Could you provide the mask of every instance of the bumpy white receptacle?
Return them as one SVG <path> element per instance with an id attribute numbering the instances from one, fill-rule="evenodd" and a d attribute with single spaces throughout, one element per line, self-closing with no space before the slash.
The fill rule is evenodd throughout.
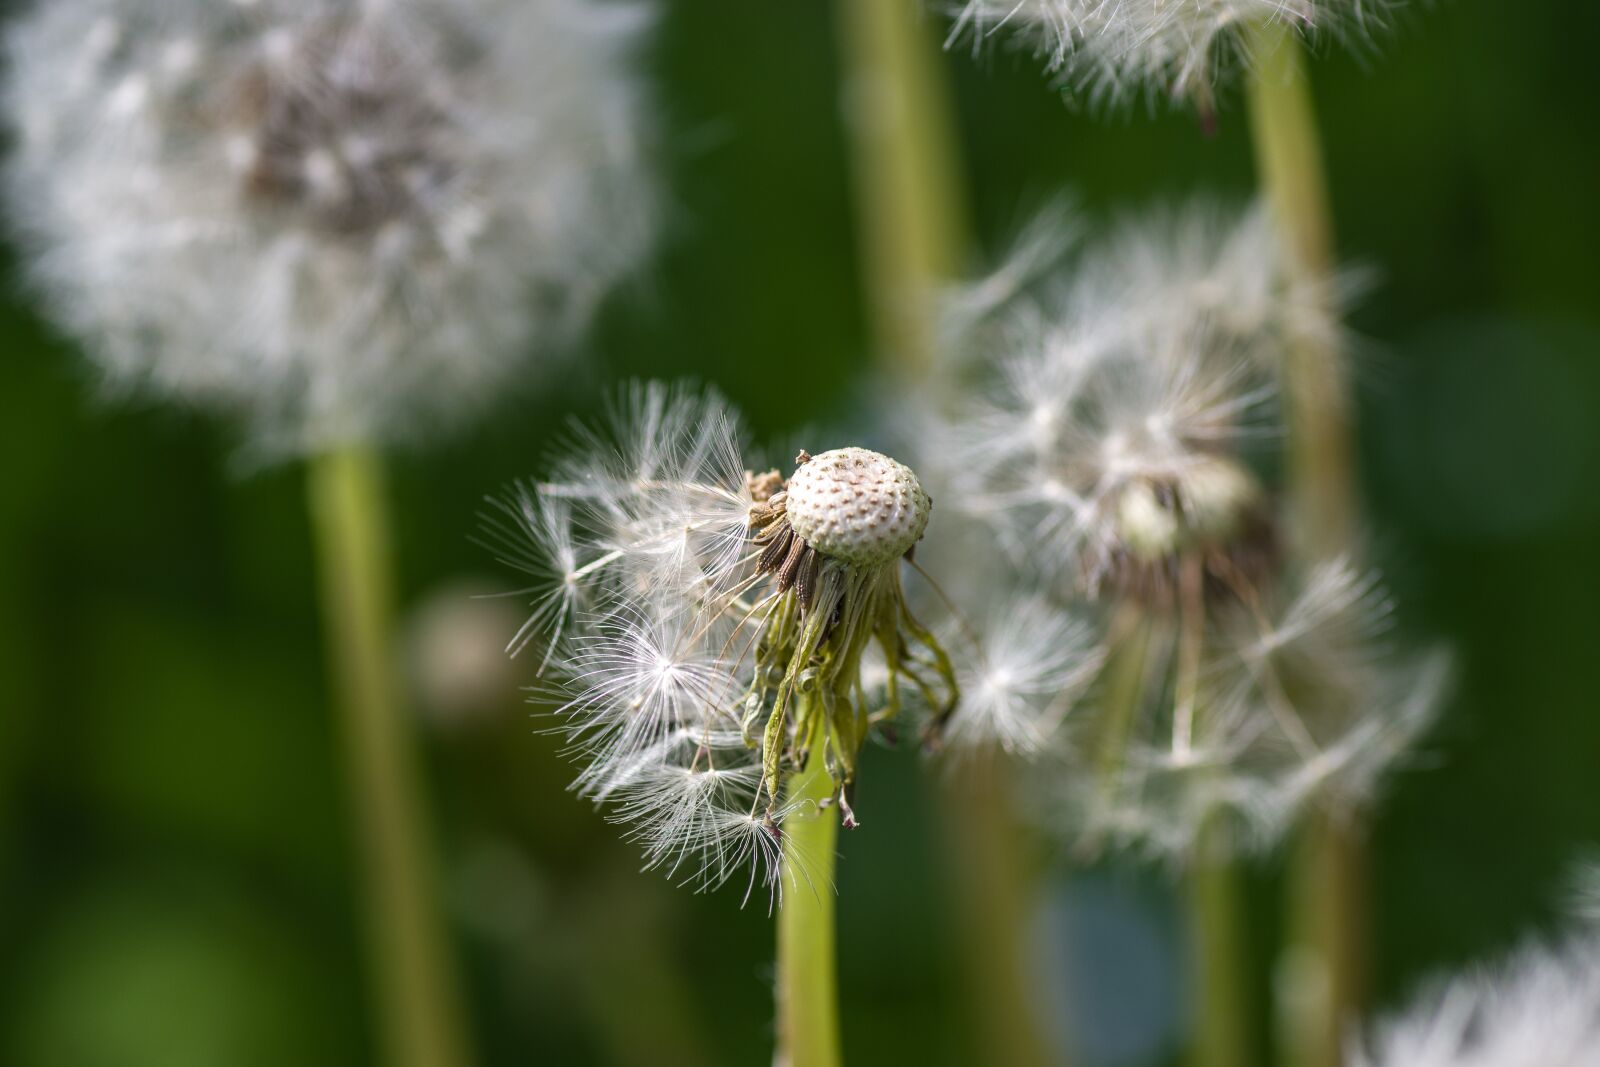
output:
<path id="1" fill-rule="evenodd" d="M 927 526 L 932 503 L 913 471 L 899 462 L 871 450 L 853 447 L 824 452 L 801 465 L 787 481 L 787 516 L 796 534 L 822 555 L 856 565 L 879 565 L 899 558 L 918 542 Z"/>

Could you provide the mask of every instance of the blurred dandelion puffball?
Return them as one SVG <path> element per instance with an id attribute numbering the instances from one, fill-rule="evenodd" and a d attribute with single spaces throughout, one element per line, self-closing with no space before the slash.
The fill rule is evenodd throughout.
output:
<path id="1" fill-rule="evenodd" d="M 1030 231 L 1018 245 L 1025 255 L 952 297 L 951 350 L 940 372 L 961 385 L 938 390 L 951 400 L 918 435 L 925 448 L 917 458 L 941 499 L 953 501 L 951 524 L 978 526 L 1004 566 L 988 570 L 977 593 L 991 602 L 1033 599 L 1027 628 L 1080 647 L 1053 706 L 990 700 L 952 728 L 1034 756 L 1039 811 L 1077 845 L 1130 847 L 1177 860 L 1190 855 L 1206 826 L 1225 825 L 1232 848 L 1261 848 L 1276 842 L 1309 803 L 1349 811 L 1371 802 L 1387 771 L 1406 758 L 1439 703 L 1448 675 L 1443 657 L 1401 654 L 1391 636 L 1393 605 L 1376 574 L 1347 557 L 1297 564 L 1281 549 L 1287 538 L 1272 479 L 1284 437 L 1275 375 L 1284 346 L 1336 333 L 1342 281 L 1289 273 L 1260 211 L 1232 212 L 1199 204 L 1150 214 L 1079 250 L 1061 237 L 1054 257 L 1046 235 Z M 969 700 L 1017 677 L 1018 663 L 991 650 L 961 677 Z M 1015 649 L 1029 644 L 1002 620 L 988 626 Z"/>
<path id="2" fill-rule="evenodd" d="M 1554 947 L 1528 946 L 1497 968 L 1483 968 L 1440 983 L 1423 995 L 1404 1013 L 1380 1025 L 1364 1048 L 1353 1049 L 1349 1067 L 1593 1067 L 1600 1062 L 1600 941 L 1593 934 L 1575 936 L 1568 944 Z"/>
<path id="3" fill-rule="evenodd" d="M 646 21 L 638 7 L 563 0 L 53 0 L 39 5 L 9 31 L 6 105 L 18 139 L 7 182 L 12 220 L 32 251 L 31 274 L 60 320 L 82 339 L 114 388 L 141 388 L 237 413 L 253 425 L 267 451 L 297 451 L 350 439 L 404 440 L 462 419 L 509 385 L 529 349 L 558 342 L 582 324 L 608 285 L 643 252 L 651 230 L 651 196 L 640 156 L 640 105 L 625 61 Z"/>
<path id="4" fill-rule="evenodd" d="M 1040 56 L 1065 88 L 1095 104 L 1115 106 L 1140 96 L 1194 99 L 1205 107 L 1218 79 L 1240 48 L 1239 33 L 1252 23 L 1281 22 L 1305 31 L 1357 36 L 1370 31 L 1395 0 L 968 0 L 959 6 L 953 39 L 969 33 L 975 42 L 1005 33 Z"/>
<path id="5" fill-rule="evenodd" d="M 484 524 L 503 561 L 529 575 L 530 617 L 510 647 L 542 646 L 547 690 L 581 765 L 576 790 L 606 807 L 644 849 L 647 865 L 703 890 L 748 871 L 747 893 L 759 883 L 781 894 L 784 871 L 803 879 L 807 861 L 782 828 L 791 819 L 837 818 L 853 827 L 857 756 L 874 731 L 887 736 L 907 708 L 928 713 L 930 734 L 940 731 L 958 702 L 957 674 L 939 638 L 914 617 L 902 589 L 901 568 L 927 529 L 932 504 L 913 471 L 886 455 L 853 446 L 796 458 L 790 469 L 763 471 L 748 460 L 733 413 L 716 396 L 650 384 L 627 390 L 605 431 L 583 430 L 546 480 L 524 486 L 494 504 Z M 792 775 L 819 765 L 832 784 L 819 803 L 789 795 Z"/>

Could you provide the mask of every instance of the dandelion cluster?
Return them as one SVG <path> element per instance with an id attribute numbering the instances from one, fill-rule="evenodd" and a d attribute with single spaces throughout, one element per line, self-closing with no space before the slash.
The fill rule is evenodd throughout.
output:
<path id="1" fill-rule="evenodd" d="M 1219 74 L 1241 49 L 1240 32 L 1253 23 L 1282 22 L 1304 31 L 1359 36 L 1370 31 L 1392 5 L 1390 0 L 967 0 L 959 8 L 952 40 L 969 33 L 976 42 L 1006 30 L 1038 54 L 1066 88 L 1095 104 L 1116 105 L 1141 94 L 1192 99 L 1203 109 L 1208 108 Z"/>
<path id="2" fill-rule="evenodd" d="M 1380 1027 L 1366 1048 L 1354 1051 L 1351 1067 L 1591 1067 L 1600 1062 L 1600 943 L 1592 935 L 1578 937 L 1563 947 L 1528 946 L 1501 968 L 1456 977 L 1423 996 L 1406 1014 Z"/>
<path id="3" fill-rule="evenodd" d="M 922 437 L 937 444 L 926 461 L 942 492 L 1004 552 L 1011 587 L 1050 591 L 1050 611 L 1087 617 L 1092 651 L 1078 658 L 1084 672 L 1062 694 L 1078 708 L 1042 751 L 1052 810 L 1079 843 L 1136 845 L 1159 855 L 1183 856 L 1206 825 L 1227 824 L 1238 847 L 1269 843 L 1314 799 L 1343 809 L 1363 803 L 1427 724 L 1446 680 L 1443 659 L 1402 657 L 1388 639 L 1393 605 L 1375 575 L 1349 558 L 1291 563 L 1272 479 L 1282 438 L 1275 373 L 1283 346 L 1332 334 L 1340 281 L 1298 278 L 1283 268 L 1276 239 L 1258 210 L 1230 218 L 1212 207 L 1198 206 L 1124 227 L 1066 264 L 1064 282 L 1022 285 L 1013 264 L 1001 269 L 1011 293 L 983 323 L 968 323 L 968 348 L 988 357 L 949 370 L 977 384 Z M 993 713 L 968 720 L 968 730 L 985 721 L 1002 743 L 1030 727 Z M 963 316 L 983 302 L 957 297 Z M 1039 262 L 1037 233 L 1023 244 Z"/>
<path id="4" fill-rule="evenodd" d="M 645 247 L 653 211 L 641 157 L 640 110 L 625 61 L 646 21 L 639 7 L 576 0 L 50 0 L 9 32 L 6 107 L 18 141 L 8 181 L 12 222 L 32 248 L 31 274 L 62 322 L 85 341 L 112 386 L 143 389 L 233 411 L 255 424 L 267 450 L 296 450 L 351 437 L 393 439 L 464 416 L 505 386 L 530 346 L 562 340 Z"/>
<path id="5" fill-rule="evenodd" d="M 512 651 L 539 641 L 572 748 L 583 764 L 575 788 L 608 808 L 643 846 L 647 864 L 703 889 L 718 886 L 740 871 L 780 892 L 782 859 L 803 871 L 804 857 L 787 856 L 783 825 L 791 818 L 833 817 L 787 795 L 790 775 L 819 762 L 834 783 L 827 807 L 852 827 L 857 754 L 876 726 L 888 731 L 908 703 L 930 714 L 929 731 L 938 731 L 957 701 L 956 674 L 939 640 L 914 617 L 902 592 L 901 569 L 926 529 L 932 504 L 912 470 L 879 453 L 853 447 L 798 457 L 787 478 L 778 469 L 755 474 L 745 460 L 733 414 L 715 397 L 650 385 L 628 390 L 614 415 L 615 435 L 583 431 L 547 481 L 523 486 L 491 511 L 487 528 L 506 562 L 532 575 L 533 610 Z"/>

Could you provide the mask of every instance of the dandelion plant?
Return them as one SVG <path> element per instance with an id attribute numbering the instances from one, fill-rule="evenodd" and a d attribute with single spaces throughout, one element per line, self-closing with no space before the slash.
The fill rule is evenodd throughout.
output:
<path id="1" fill-rule="evenodd" d="M 449 1065 L 466 1059 L 420 825 L 422 803 L 403 725 L 391 651 L 388 540 L 377 445 L 415 442 L 466 419 L 537 366 L 523 357 L 533 348 L 548 353 L 581 323 L 609 282 L 634 262 L 650 230 L 648 183 L 641 166 L 639 110 L 625 60 L 645 20 L 629 5 L 426 0 L 55 0 L 38 4 L 10 30 L 5 105 L 17 142 L 7 179 L 11 220 L 33 252 L 29 276 L 62 324 L 81 339 L 108 387 L 226 412 L 247 426 L 246 449 L 255 459 L 310 456 L 311 507 L 321 557 L 328 636 L 336 663 L 356 830 L 363 857 L 375 979 L 391 1063 Z"/>
<path id="2" fill-rule="evenodd" d="M 1276 225 L 1286 267 L 1305 278 L 1328 274 L 1335 262 L 1333 231 L 1313 105 L 1304 69 L 1303 39 L 1317 35 L 1359 44 L 1370 39 L 1398 6 L 1397 0 L 968 0 L 958 5 L 955 38 L 968 34 L 976 42 L 1001 33 L 1036 50 L 1068 95 L 1111 108 L 1138 96 L 1192 103 L 1208 130 L 1216 125 L 1218 88 L 1244 69 L 1259 180 Z M 1344 352 L 1320 340 L 1305 338 L 1281 348 L 1279 363 L 1288 415 L 1292 550 L 1308 562 L 1335 560 L 1352 552 L 1358 526 Z M 1295 1058 L 1318 1067 L 1335 1067 L 1341 1029 L 1357 998 L 1358 975 L 1360 835 L 1351 824 L 1311 814 L 1303 839 L 1294 891 L 1295 957 L 1320 971 L 1324 1002 L 1285 1020 Z"/>
<path id="3" fill-rule="evenodd" d="M 701 891 L 739 879 L 745 900 L 761 887 L 779 910 L 780 1054 L 796 1066 L 839 1062 L 832 884 L 837 826 L 856 827 L 858 755 L 871 734 L 893 739 L 909 706 L 921 711 L 928 740 L 937 739 L 958 698 L 956 671 L 941 642 L 909 608 L 901 581 L 930 520 L 931 501 L 912 470 L 883 454 L 852 446 L 799 457 L 783 468 L 764 470 L 748 461 L 733 413 L 714 396 L 650 383 L 626 391 L 608 432 L 583 431 L 547 478 L 521 486 L 490 508 L 486 529 L 507 562 L 531 574 L 532 615 L 512 650 L 537 645 L 570 751 L 582 765 L 574 788 L 603 807 L 643 849 L 645 866 Z"/>
<path id="4" fill-rule="evenodd" d="M 1081 849 L 1129 848 L 1189 865 L 1203 911 L 1196 931 L 1203 937 L 1231 927 L 1231 907 L 1208 878 L 1227 855 L 1275 844 L 1306 807 L 1358 811 L 1429 721 L 1445 681 L 1442 659 L 1403 656 L 1386 635 L 1393 608 L 1376 575 L 1349 556 L 1306 563 L 1287 553 L 1280 477 L 1283 430 L 1276 366 L 1282 347 L 1338 331 L 1330 308 L 1349 282 L 1287 270 L 1273 226 L 1261 210 L 1235 214 L 1198 204 L 1134 220 L 1072 259 L 1047 255 L 1051 219 L 1021 244 L 1022 256 L 954 301 L 960 321 L 987 306 L 987 315 L 967 324 L 970 367 L 950 370 L 975 382 L 969 400 L 935 424 L 930 470 L 970 519 L 986 527 L 1009 560 L 1014 582 L 1053 591 L 1056 605 L 1089 618 L 1101 677 L 1038 751 L 1057 827 Z M 1221 1029 L 1201 1041 L 1217 1064 L 1244 1062 L 1241 1031 Z M 1035 734 L 1039 724 L 990 714 L 989 727 L 1002 739 Z M 1200 1025 L 1226 1028 L 1238 1005 L 1213 1004 Z M 1217 997 L 1237 988 L 1224 974 L 1207 972 L 1201 987 Z M 1202 963 L 1235 950 L 1217 942 Z M 1029 285 L 1029 266 L 1050 265 Z M 996 311 L 988 298 L 1007 293 Z"/>

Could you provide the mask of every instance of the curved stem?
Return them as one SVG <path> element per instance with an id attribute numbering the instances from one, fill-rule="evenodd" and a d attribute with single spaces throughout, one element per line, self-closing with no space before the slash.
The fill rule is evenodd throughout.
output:
<path id="1" fill-rule="evenodd" d="M 825 715 L 810 715 L 813 724 L 806 767 L 790 779 L 786 803 L 809 802 L 811 809 L 798 811 L 784 822 L 784 853 L 778 926 L 778 1026 L 779 1046 L 776 1062 L 783 1067 L 837 1067 L 841 1062 L 836 964 L 835 891 L 833 880 L 838 819 L 834 809 L 814 807 L 833 796 L 834 784 L 826 769 Z"/>
<path id="2" fill-rule="evenodd" d="M 314 457 L 309 470 L 309 504 L 319 558 L 325 625 L 334 672 L 355 841 L 361 857 L 362 909 L 367 925 L 371 979 L 375 985 L 385 1062 L 400 1067 L 462 1067 L 469 1062 L 468 1044 L 453 980 L 448 940 L 434 886 L 435 872 L 427 834 L 419 772 L 409 736 L 391 640 L 390 544 L 386 525 L 380 460 L 370 451 L 352 446 Z"/>
<path id="3" fill-rule="evenodd" d="M 1335 1067 L 1340 1061 L 1341 1029 L 1358 1009 L 1363 981 L 1361 948 L 1365 940 L 1362 881 L 1363 845 L 1359 829 L 1316 811 L 1302 833 L 1291 878 L 1290 948 L 1285 955 L 1279 1022 L 1285 1062 L 1302 1067 Z M 1298 39 L 1291 28 L 1276 19 L 1253 26 L 1249 44 L 1254 73 L 1251 86 L 1252 122 L 1260 177 L 1294 268 L 1311 277 L 1327 277 L 1334 265 L 1333 232 L 1313 106 Z M 1296 511 L 1296 531 L 1302 551 L 1314 559 L 1333 557 L 1350 549 L 1356 518 L 1348 392 L 1341 351 L 1303 341 L 1285 354 L 1284 376 L 1289 407 L 1291 466 Z"/>

